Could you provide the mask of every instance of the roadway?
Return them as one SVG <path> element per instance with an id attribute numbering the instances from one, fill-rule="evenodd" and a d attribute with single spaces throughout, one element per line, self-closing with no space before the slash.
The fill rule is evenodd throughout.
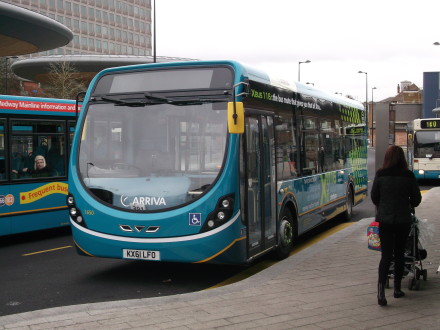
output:
<path id="1" fill-rule="evenodd" d="M 70 228 L 59 229 L 0 238 L 0 282 L 3 283 L 0 292 L 0 316 L 53 307 L 107 301 L 164 296 L 197 291 L 239 280 L 274 263 L 270 258 L 263 258 L 250 267 L 198 264 L 182 264 L 146 262 L 82 257 L 76 254 L 70 234 Z M 336 218 L 301 238 L 296 250 L 315 243 L 322 236 L 331 235 L 345 224 Z M 374 208 L 370 199 L 354 208 L 353 222 L 374 216 Z M 374 153 L 370 148 L 369 166 L 370 186 L 374 175 Z M 422 189 L 427 190 L 434 186 L 433 183 L 423 183 Z"/>

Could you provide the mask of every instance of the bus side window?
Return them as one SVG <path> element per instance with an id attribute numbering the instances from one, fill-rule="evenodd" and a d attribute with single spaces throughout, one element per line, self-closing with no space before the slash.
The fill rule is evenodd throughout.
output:
<path id="1" fill-rule="evenodd" d="M 11 121 L 12 130 L 11 135 L 11 144 L 13 155 L 10 163 L 12 176 L 12 179 L 41 178 L 56 176 L 65 175 L 65 158 L 63 154 L 65 140 L 64 136 L 65 130 L 65 122 L 57 120 L 49 120 L 15 119 Z M 37 169 L 36 156 L 43 157 L 46 165 L 46 170 Z"/>
<path id="2" fill-rule="evenodd" d="M 302 171 L 303 175 L 310 175 L 318 173 L 319 149 L 318 138 L 318 134 L 312 133 L 304 133 L 303 136 L 304 147 L 304 151 L 302 156 L 303 162 Z"/>
<path id="3" fill-rule="evenodd" d="M 280 179 L 287 179 L 298 176 L 297 163 L 297 146 L 295 129 L 293 123 L 293 118 L 292 113 L 280 113 L 280 115 L 275 117 L 275 134 L 277 146 L 276 155 L 276 161 L 277 177 Z"/>

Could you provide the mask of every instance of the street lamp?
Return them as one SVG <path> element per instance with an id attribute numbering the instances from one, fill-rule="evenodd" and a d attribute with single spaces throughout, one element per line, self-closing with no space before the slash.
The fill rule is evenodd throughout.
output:
<path id="1" fill-rule="evenodd" d="M 309 60 L 305 60 L 307 61 L 300 61 L 298 64 L 298 83 L 300 80 L 300 65 L 304 63 L 311 63 L 311 61 Z"/>
<path id="2" fill-rule="evenodd" d="M 371 109 L 371 146 L 374 146 L 374 98 L 373 91 L 378 88 L 374 87 L 373 86 L 371 96 L 372 100 Z"/>
<path id="3" fill-rule="evenodd" d="M 365 102 L 366 106 L 366 120 L 367 128 L 369 127 L 368 124 L 368 116 L 369 112 L 368 99 L 368 73 L 363 71 L 358 71 L 358 73 L 365 74 L 366 80 L 366 98 Z"/>
<path id="4" fill-rule="evenodd" d="M 17 56 L 11 56 L 9 57 L 5 57 L 5 95 L 8 95 L 8 70 L 9 72 L 8 61 L 10 59 L 15 59 L 19 57 Z"/>
<path id="5" fill-rule="evenodd" d="M 440 42 L 434 42 L 433 45 L 438 46 L 440 45 Z"/>
<path id="6" fill-rule="evenodd" d="M 314 86 L 314 83 L 310 82 L 306 82 L 307 85 L 311 85 Z"/>
<path id="7" fill-rule="evenodd" d="M 154 31 L 153 40 L 153 63 L 156 63 L 156 1 L 154 0 L 153 3 L 154 7 L 153 16 L 153 27 Z"/>

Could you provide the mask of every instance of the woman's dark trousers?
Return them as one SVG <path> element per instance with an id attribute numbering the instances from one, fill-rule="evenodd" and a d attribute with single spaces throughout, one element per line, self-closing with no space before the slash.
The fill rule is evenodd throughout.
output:
<path id="1" fill-rule="evenodd" d="M 380 223 L 379 228 L 379 233 L 381 245 L 381 259 L 379 265 L 379 273 L 378 288 L 384 290 L 388 276 L 391 263 L 394 257 L 394 295 L 397 299 L 405 294 L 400 290 L 401 286 L 401 282 L 404 273 L 405 257 L 404 253 L 410 230 L 411 224 L 405 224 L 393 225 Z"/>

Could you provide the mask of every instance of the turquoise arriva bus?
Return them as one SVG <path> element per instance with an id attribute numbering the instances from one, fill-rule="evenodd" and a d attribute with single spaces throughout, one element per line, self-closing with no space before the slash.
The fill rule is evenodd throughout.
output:
<path id="1" fill-rule="evenodd" d="M 76 120 L 75 101 L 55 99 L 0 95 L 0 236 L 52 228 L 69 225 L 69 216 L 65 201 L 67 193 L 67 158 Z M 43 171 L 39 170 L 36 163 L 47 164 Z"/>
<path id="2" fill-rule="evenodd" d="M 103 70 L 93 80 L 86 95 L 73 142 L 69 170 L 69 194 L 67 198 L 74 241 L 80 254 L 100 257 L 198 263 L 246 263 L 270 251 L 283 258 L 288 256 L 296 237 L 340 214 L 351 217 L 353 206 L 367 198 L 367 154 L 365 112 L 358 102 L 319 91 L 306 85 L 282 81 L 234 61 L 195 61 L 128 66 Z"/>
<path id="3" fill-rule="evenodd" d="M 407 157 L 409 166 L 418 180 L 425 179 L 440 179 L 440 118 L 426 118 L 424 119 L 415 119 L 407 124 Z"/>

